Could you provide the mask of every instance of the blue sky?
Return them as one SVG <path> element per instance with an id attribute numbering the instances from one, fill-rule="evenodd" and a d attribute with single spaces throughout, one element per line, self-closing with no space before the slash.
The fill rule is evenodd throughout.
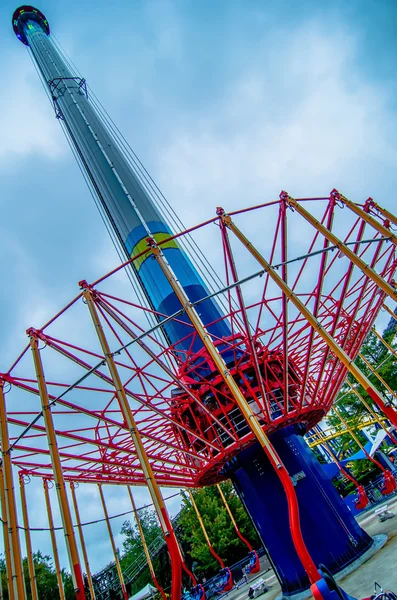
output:
<path id="1" fill-rule="evenodd" d="M 238 0 L 160 0 L 59 2 L 46 0 L 37 6 L 48 18 L 53 31 L 187 226 L 212 216 L 217 205 L 231 209 L 275 198 L 283 188 L 296 196 L 327 195 L 334 186 L 356 202 L 370 197 L 394 211 L 397 117 L 396 96 L 396 26 L 397 6 L 394 2 L 366 0 L 334 3 Z M 93 280 L 116 264 L 118 260 L 61 131 L 25 48 L 14 38 L 10 19 L 16 5 L 6 0 L 0 6 L 0 44 L 2 88 L 0 92 L 0 260 L 3 284 L 0 297 L 1 331 L 1 370 L 7 367 L 26 340 L 25 328 L 42 324 L 77 292 L 79 279 Z M 93 571 L 112 558 L 104 527 L 86 529 Z M 34 512 L 33 527 L 43 523 L 41 487 L 31 483 L 31 498 Z M 78 491 L 84 496 L 83 521 L 100 514 L 93 490 Z M 128 499 L 117 490 L 108 489 L 110 513 L 128 509 Z M 48 536 L 41 534 L 33 540 L 44 551 L 50 550 Z M 62 545 L 62 562 L 66 567 L 66 556 Z M 147 495 L 141 490 L 139 498 L 143 503 Z M 116 532 L 121 526 L 121 519 L 114 524 Z"/>

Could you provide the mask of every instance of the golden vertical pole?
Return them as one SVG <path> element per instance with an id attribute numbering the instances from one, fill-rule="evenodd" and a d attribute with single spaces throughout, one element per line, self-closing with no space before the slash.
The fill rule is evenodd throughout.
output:
<path id="1" fill-rule="evenodd" d="M 385 433 L 391 437 L 392 441 L 396 441 L 392 434 L 387 428 L 379 417 L 379 416 L 372 408 L 364 399 L 358 391 L 350 383 L 347 378 L 345 382 L 347 384 L 351 392 L 355 394 L 356 396 L 371 415 L 385 432 Z"/>
<path id="2" fill-rule="evenodd" d="M 224 360 L 215 346 L 211 337 L 205 328 L 197 312 L 166 261 L 160 249 L 153 239 L 148 240 L 154 256 L 200 338 L 214 364 L 224 381 L 251 430 L 255 436 L 268 457 L 273 467 L 276 471 L 282 483 L 286 493 L 291 527 L 291 533 L 294 546 L 311 582 L 314 583 L 320 579 L 320 575 L 304 543 L 300 525 L 299 508 L 295 490 L 289 474 L 268 437 L 263 430 L 260 423 L 231 374 Z"/>
<path id="3" fill-rule="evenodd" d="M 395 225 L 397 225 L 397 217 L 389 211 L 375 203 L 372 198 L 367 199 L 372 202 L 372 207 L 379 211 L 384 217 Z"/>
<path id="4" fill-rule="evenodd" d="M 111 544 L 115 562 L 116 567 L 122 590 L 124 600 L 128 600 L 128 596 L 121 568 L 117 550 L 114 539 L 107 508 L 103 492 L 102 485 L 98 483 L 98 487 L 105 517 L 105 519 Z"/>
<path id="5" fill-rule="evenodd" d="M 320 428 L 317 426 L 318 428 L 316 432 L 319 437 L 321 441 L 321 444 L 326 450 L 334 463 L 346 478 L 347 478 L 354 483 L 357 489 L 360 487 L 358 483 L 353 476 L 349 474 L 342 464 L 339 462 L 332 449 L 325 439 L 324 435 Z"/>
<path id="6" fill-rule="evenodd" d="M 391 388 L 384 380 L 378 372 L 364 356 L 361 353 L 357 355 L 367 366 L 370 370 L 371 372 L 380 382 L 387 390 L 393 397 L 396 401 L 397 399 L 397 395 Z"/>
<path id="7" fill-rule="evenodd" d="M 389 238 L 392 243 L 396 245 L 397 243 L 397 236 L 392 233 L 389 229 L 377 221 L 374 217 L 357 205 L 336 190 L 333 190 L 332 194 L 353 212 L 370 225 L 385 237 Z M 378 206 L 372 200 L 372 206 L 376 207 L 378 211 L 382 212 L 385 217 L 390 221 L 397 224 L 397 219 L 393 214 Z"/>
<path id="8" fill-rule="evenodd" d="M 52 547 L 53 551 L 54 561 L 59 593 L 60 597 L 60 600 L 66 600 L 64 591 L 61 568 L 60 565 L 58 550 L 55 531 L 50 498 L 49 493 L 47 480 L 43 478 L 43 485 L 48 518 Z"/>
<path id="9" fill-rule="evenodd" d="M 2 523 L 3 529 L 4 547 L 6 567 L 6 571 L 8 588 L 9 600 L 14 600 L 14 593 L 12 575 L 11 557 L 10 550 L 10 544 L 8 532 L 7 513 L 6 506 L 5 491 L 5 487 L 3 471 L 3 467 L 0 465 L 0 483 L 1 503 Z"/>
<path id="10" fill-rule="evenodd" d="M 88 557 L 84 536 L 83 529 L 81 523 L 80 515 L 76 495 L 74 482 L 70 482 L 70 486 L 72 498 L 76 519 L 83 556 L 86 572 L 87 578 L 91 599 L 92 600 L 96 600 L 96 598 L 92 580 L 91 572 Z"/>
<path id="11" fill-rule="evenodd" d="M 352 427 L 350 427 L 348 423 L 341 414 L 338 410 L 335 405 L 332 408 L 332 410 L 343 424 L 350 435 L 369 460 L 375 464 L 381 469 L 382 473 L 384 473 L 387 471 L 375 458 L 371 457 L 364 447 L 355 433 Z"/>
<path id="12" fill-rule="evenodd" d="M 367 264 L 343 242 L 333 233 L 329 230 L 305 209 L 295 199 L 291 197 L 285 192 L 283 192 L 287 198 L 287 203 L 303 217 L 308 222 L 337 248 L 342 253 L 366 275 L 375 282 L 377 286 L 395 302 L 397 301 L 397 291 L 371 267 Z M 386 229 L 389 238 L 391 235 L 390 231 Z M 396 236 L 391 240 L 395 243 Z"/>
<path id="13" fill-rule="evenodd" d="M 366 202 L 365 204 L 365 208 L 370 209 L 368 208 L 372 208 L 376 210 L 380 213 L 388 220 L 394 224 L 397 225 L 397 217 L 384 208 L 378 205 L 373 199 L 374 198 L 369 197 Z M 346 200 L 342 196 L 343 201 Z"/>
<path id="14" fill-rule="evenodd" d="M 380 334 L 376 331 L 375 327 L 374 326 L 371 330 L 377 338 L 389 351 L 393 356 L 397 357 L 397 353 L 395 349 L 392 348 Z M 396 333 L 395 331 L 393 337 L 394 337 Z M 395 317 L 397 317 L 396 314 Z"/>
<path id="15" fill-rule="evenodd" d="M 232 512 L 228 503 L 221 487 L 219 483 L 216 486 L 220 495 L 221 498 L 230 518 L 237 535 L 245 544 L 248 548 L 251 553 L 253 549 L 251 545 L 243 536 L 235 520 Z"/>
<path id="16" fill-rule="evenodd" d="M 125 391 L 106 337 L 98 315 L 92 292 L 87 283 L 83 281 L 79 283 L 83 289 L 83 296 L 87 304 L 110 373 L 115 387 L 116 394 L 123 417 L 130 432 L 151 498 L 165 538 L 170 556 L 172 569 L 172 587 L 171 594 L 172 600 L 180 600 L 182 583 L 182 565 L 186 571 L 179 545 L 169 517 L 161 491 L 148 458 Z M 193 580 L 193 576 L 189 574 Z"/>
<path id="17" fill-rule="evenodd" d="M 313 328 L 324 340 L 328 346 L 366 391 L 389 420 L 397 427 L 397 414 L 393 407 L 386 404 L 386 401 L 365 375 L 361 371 L 327 331 L 314 316 L 311 312 L 285 283 L 272 267 L 260 253 L 238 228 L 233 222 L 230 216 L 225 214 L 221 208 L 219 212 L 222 219 L 225 223 L 262 267 L 269 276 L 288 297 Z"/>
<path id="18" fill-rule="evenodd" d="M 156 587 L 162 596 L 164 600 L 167 600 L 167 597 L 163 589 L 158 582 L 150 555 L 145 538 L 144 533 L 135 502 L 130 486 L 127 486 L 128 491 L 134 514 L 135 519 L 138 529 L 146 558 L 151 576 Z"/>
<path id="19" fill-rule="evenodd" d="M 384 303 L 382 306 L 382 308 L 386 310 L 390 315 L 393 319 L 396 319 L 396 314 Z"/>
<path id="20" fill-rule="evenodd" d="M 4 390 L 4 381 L 0 378 L 0 435 L 5 496 L 5 502 L 7 518 L 10 554 L 12 573 L 12 586 L 14 591 L 14 595 L 17 600 L 26 600 L 26 592 L 23 573 L 22 558 L 18 527 L 18 522 L 11 456 L 8 430 L 6 404 Z"/>
<path id="21" fill-rule="evenodd" d="M 38 595 L 36 578 L 33 557 L 33 553 L 30 532 L 30 528 L 28 511 L 27 506 L 25 485 L 24 476 L 21 472 L 19 475 L 20 490 L 23 519 L 25 534 L 28 568 L 30 582 L 31 594 L 32 600 L 38 600 Z"/>
<path id="22" fill-rule="evenodd" d="M 84 585 L 77 547 L 66 489 L 56 437 L 51 409 L 38 342 L 34 330 L 31 329 L 27 332 L 30 338 L 30 342 L 37 379 L 47 437 L 48 444 L 56 490 L 65 538 L 73 584 L 77 600 L 85 600 L 85 596 Z"/>
<path id="23" fill-rule="evenodd" d="M 211 553 L 220 564 L 221 568 L 225 568 L 225 564 L 219 555 L 215 551 L 210 540 L 204 524 L 203 520 L 193 496 L 193 495 L 190 489 L 187 490 L 191 502 L 194 509 L 207 544 Z"/>

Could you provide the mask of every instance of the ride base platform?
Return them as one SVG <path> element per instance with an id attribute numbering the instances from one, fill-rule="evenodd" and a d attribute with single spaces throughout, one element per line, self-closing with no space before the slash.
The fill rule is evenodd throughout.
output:
<path id="1" fill-rule="evenodd" d="M 372 537 L 379 536 L 386 534 L 388 539 L 384 545 L 375 553 L 368 552 L 369 558 L 363 562 L 353 571 L 348 574 L 341 573 L 336 579 L 345 592 L 359 599 L 371 596 L 374 588 L 374 582 L 378 582 L 385 590 L 390 590 L 397 593 L 397 570 L 396 566 L 397 548 L 397 496 L 386 501 L 389 512 L 394 513 L 395 517 L 380 522 L 378 515 L 375 511 L 379 506 L 374 507 L 364 514 L 357 517 L 358 524 Z M 257 578 L 264 578 L 270 589 L 259 597 L 263 600 L 279 600 L 283 599 L 297 600 L 297 595 L 283 598 L 277 579 L 271 569 L 264 574 L 258 572 Z M 248 600 L 249 586 L 256 580 L 252 577 L 248 584 L 230 592 L 223 597 L 228 600 Z M 308 592 L 299 594 L 299 600 L 309 599 L 313 596 Z"/>

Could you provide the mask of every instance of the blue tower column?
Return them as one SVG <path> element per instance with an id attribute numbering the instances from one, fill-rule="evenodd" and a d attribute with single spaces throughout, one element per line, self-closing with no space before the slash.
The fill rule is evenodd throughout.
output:
<path id="1" fill-rule="evenodd" d="M 72 143 L 124 252 L 126 259 L 138 257 L 133 266 L 137 279 L 151 307 L 159 313 L 168 316 L 180 310 L 181 306 L 164 275 L 149 252 L 144 253 L 148 247 L 147 238 L 151 237 L 158 243 L 164 242 L 161 247 L 165 257 L 191 300 L 196 301 L 209 295 L 208 289 L 187 255 L 175 240 L 168 240 L 173 234 L 143 185 L 140 178 L 126 158 L 123 150 L 90 99 L 85 80 L 72 72 L 51 39 L 49 23 L 39 10 L 31 6 L 23 6 L 15 11 L 13 18 L 14 31 L 23 44 L 29 47 L 44 83 L 51 95 L 57 118 L 63 123 L 69 138 Z M 202 348 L 200 339 L 191 340 L 193 330 L 186 316 L 182 315 L 179 319 L 167 323 L 164 328 L 168 341 L 185 356 L 187 351 L 195 353 Z M 207 299 L 199 305 L 200 316 L 204 322 L 210 324 L 209 332 L 218 338 L 230 336 L 231 331 L 214 299 Z"/>
<path id="2" fill-rule="evenodd" d="M 332 573 L 337 573 L 369 549 L 374 541 L 360 527 L 332 484 L 322 467 L 296 427 L 291 426 L 269 436 L 294 482 L 300 510 L 302 533 L 307 547 L 316 565 L 325 564 Z M 281 585 L 284 596 L 291 596 L 308 588 L 310 584 L 292 542 L 289 524 L 287 503 L 285 493 L 278 477 L 258 443 L 242 452 L 225 466 L 224 471 L 231 479 L 236 490 L 253 521 Z"/>

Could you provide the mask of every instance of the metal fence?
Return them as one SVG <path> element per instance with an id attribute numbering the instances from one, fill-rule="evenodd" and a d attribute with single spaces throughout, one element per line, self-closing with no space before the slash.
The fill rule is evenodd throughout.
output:
<path id="1" fill-rule="evenodd" d="M 369 503 L 366 508 L 358 514 L 363 514 L 367 512 L 382 502 L 386 502 L 391 499 L 397 496 L 397 490 L 385 497 L 382 493 L 383 482 L 383 478 L 384 477 L 380 476 L 364 488 L 366 492 L 369 500 Z M 393 469 L 392 472 L 395 478 L 397 479 L 397 469 Z"/>

